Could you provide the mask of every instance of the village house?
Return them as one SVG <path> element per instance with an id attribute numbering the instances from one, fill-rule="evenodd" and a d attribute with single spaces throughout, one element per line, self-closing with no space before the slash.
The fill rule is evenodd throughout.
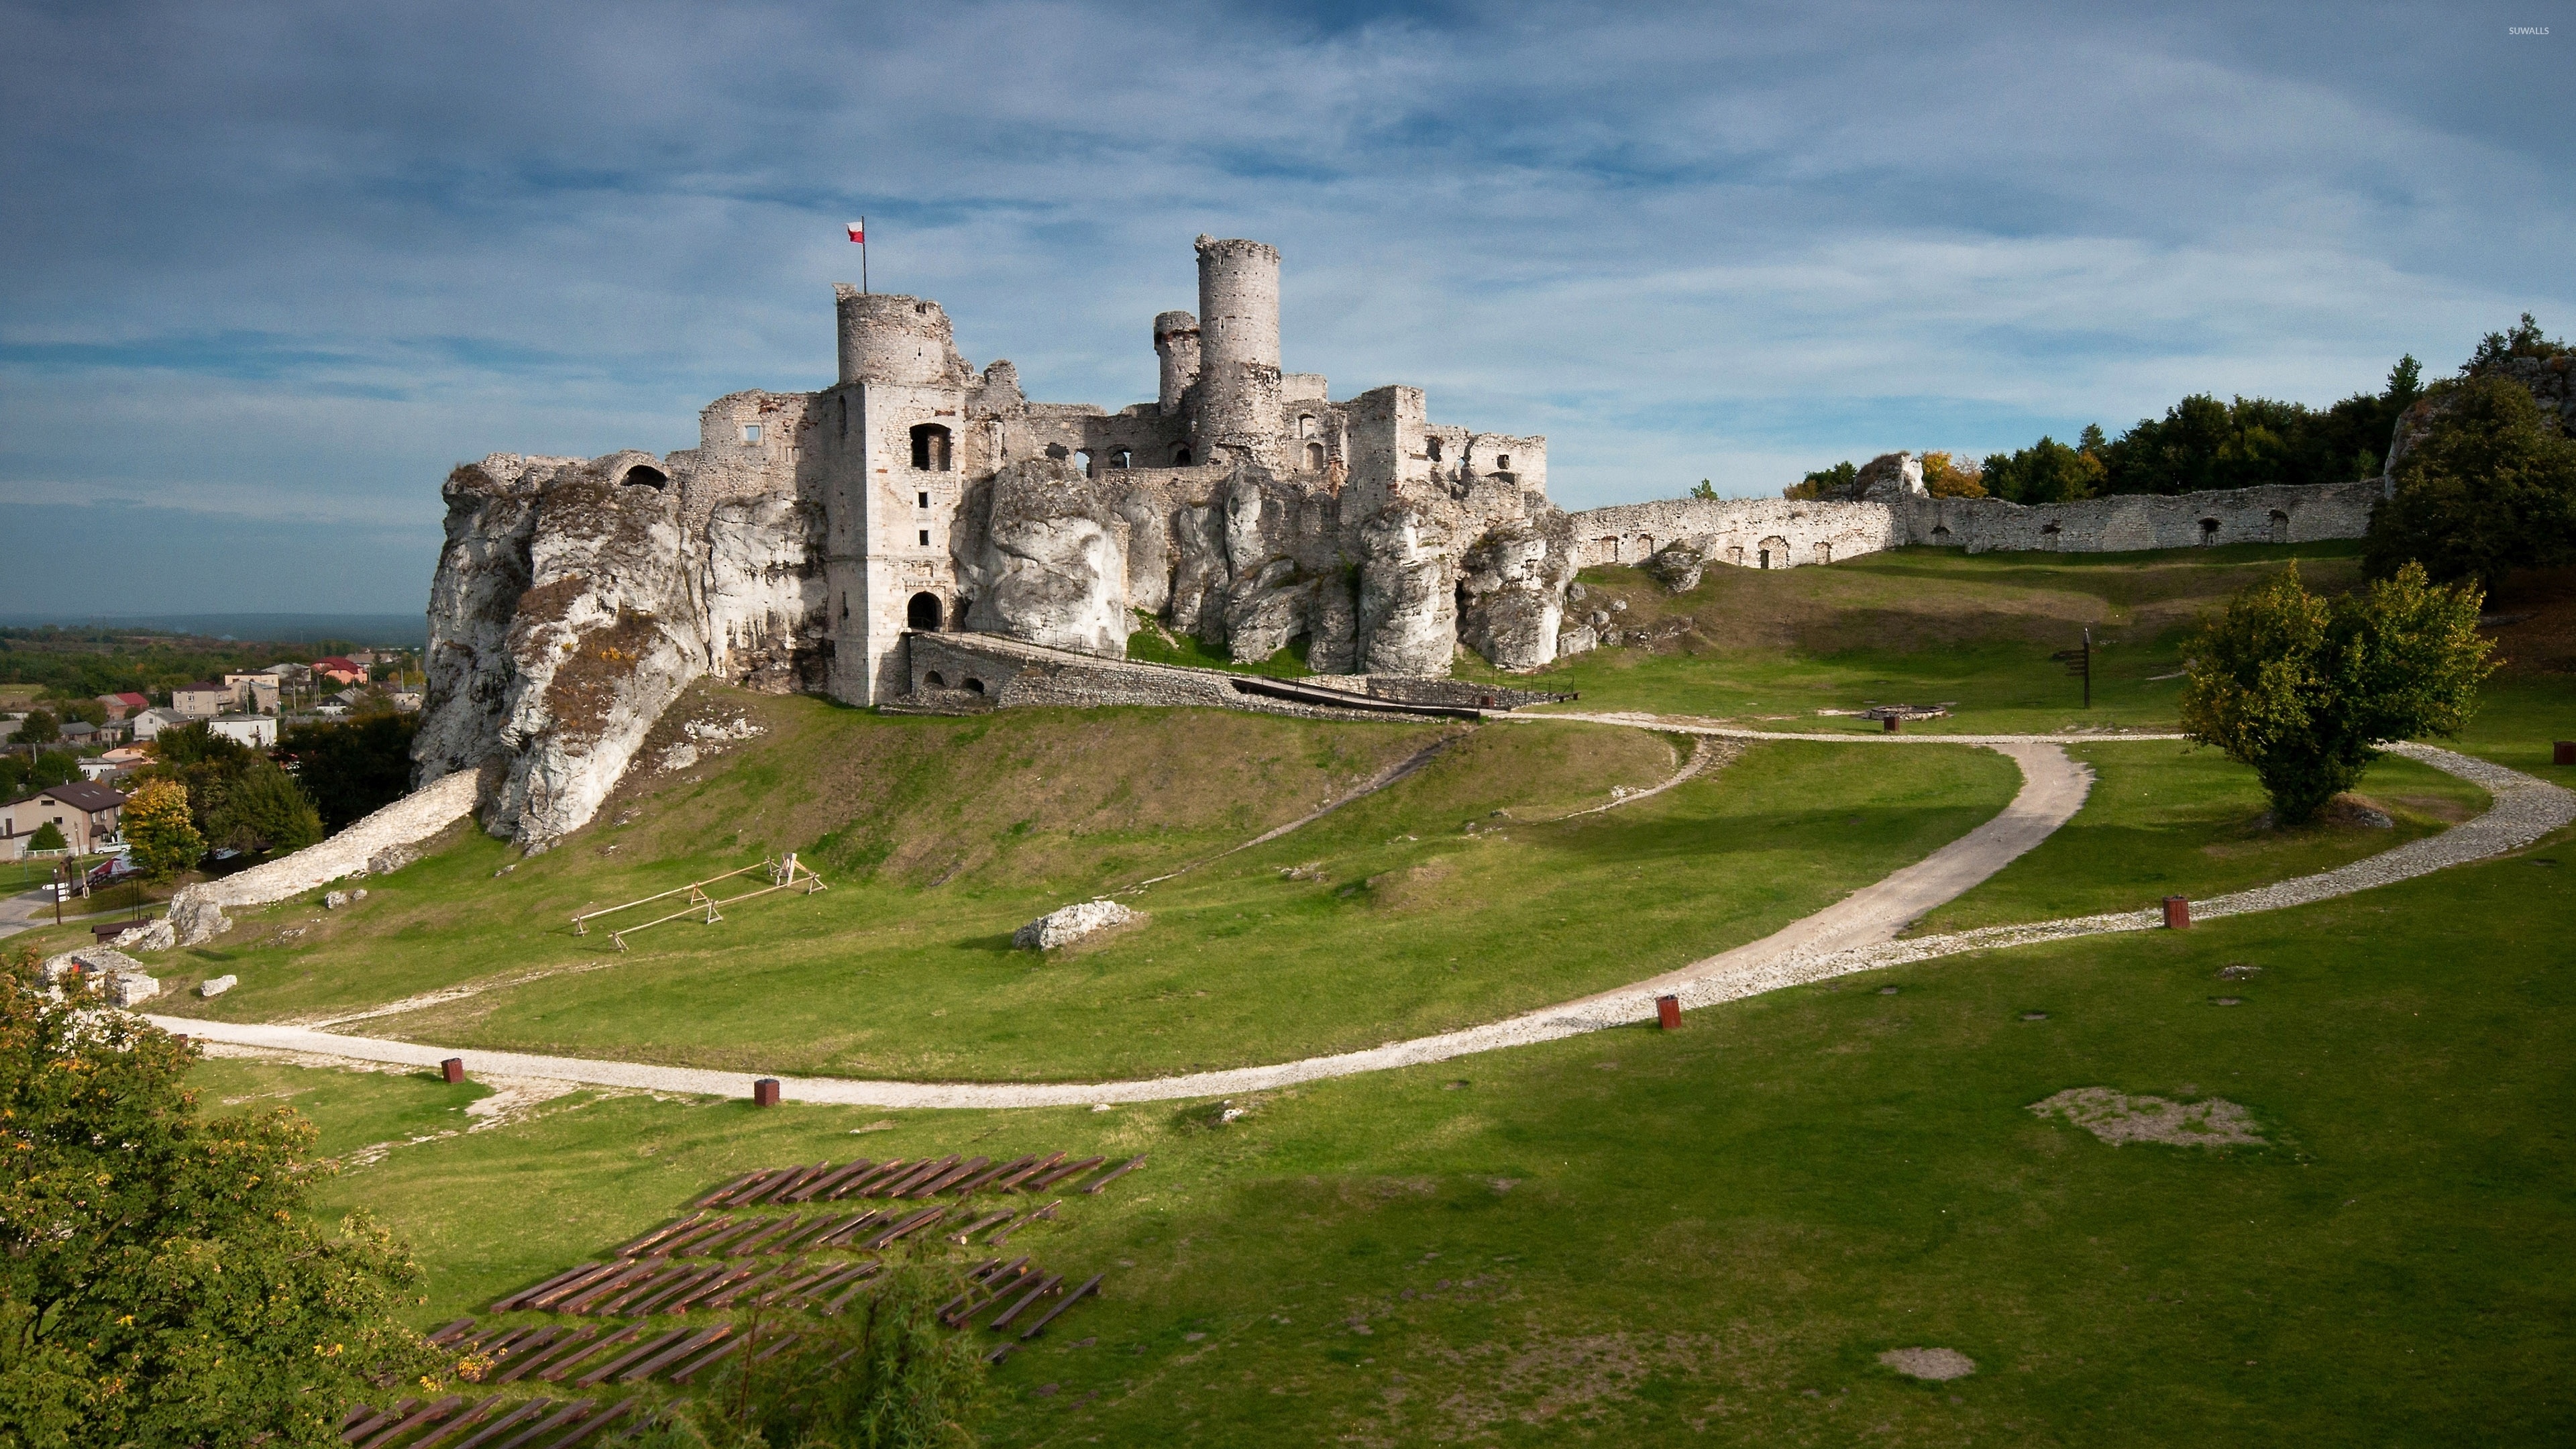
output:
<path id="1" fill-rule="evenodd" d="M 222 682 L 234 692 L 231 707 L 253 713 L 276 714 L 279 708 L 280 682 L 277 676 L 266 672 L 227 673 Z"/>
<path id="2" fill-rule="evenodd" d="M 153 708 L 136 715 L 129 722 L 137 742 L 153 740 L 164 729 L 178 727 L 190 722 L 188 717 L 174 708 Z"/>
<path id="3" fill-rule="evenodd" d="M 121 809 L 128 797 L 113 788 L 87 781 L 55 785 L 0 805 L 0 859 L 19 859 L 27 855 L 32 837 L 48 823 L 60 828 L 70 849 L 89 854 L 118 833 Z"/>
<path id="4" fill-rule="evenodd" d="M 199 681 L 173 689 L 173 708 L 183 717 L 192 719 L 211 718 L 224 712 L 233 703 L 235 690 L 225 683 L 213 681 Z"/>
<path id="5" fill-rule="evenodd" d="M 349 685 L 363 684 L 367 678 L 366 668 L 344 656 L 334 656 L 312 662 L 311 669 L 315 675 L 336 684 Z"/>
<path id="6" fill-rule="evenodd" d="M 120 722 L 150 707 L 145 695 L 134 692 L 122 692 L 97 695 L 94 702 L 100 705 L 111 722 Z"/>
<path id="7" fill-rule="evenodd" d="M 214 734 L 253 748 L 266 749 L 274 746 L 277 739 L 278 719 L 272 715 L 225 715 L 210 721 L 209 726 Z"/>

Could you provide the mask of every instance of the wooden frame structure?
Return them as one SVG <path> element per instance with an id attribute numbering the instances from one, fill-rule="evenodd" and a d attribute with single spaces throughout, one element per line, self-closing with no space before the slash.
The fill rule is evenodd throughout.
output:
<path id="1" fill-rule="evenodd" d="M 781 858 L 766 858 L 760 863 L 618 905 L 576 914 L 573 918 L 573 931 L 578 937 L 589 934 L 588 923 L 607 915 L 685 894 L 688 902 L 680 909 L 660 917 L 610 932 L 610 940 L 620 952 L 628 949 L 624 936 L 670 921 L 693 917 L 710 926 L 723 920 L 720 908 L 784 890 L 796 889 L 807 895 L 829 888 L 818 875 L 803 865 L 792 851 Z M 720 900 L 706 893 L 705 887 L 756 872 L 765 872 L 771 884 Z"/>

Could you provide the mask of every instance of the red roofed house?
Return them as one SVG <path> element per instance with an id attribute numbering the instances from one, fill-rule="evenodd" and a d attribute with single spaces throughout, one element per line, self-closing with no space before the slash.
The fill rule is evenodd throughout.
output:
<path id="1" fill-rule="evenodd" d="M 345 657 L 334 656 L 312 662 L 313 673 L 334 683 L 345 685 L 366 683 L 367 670 Z"/>
<path id="2" fill-rule="evenodd" d="M 150 707 L 148 699 L 142 694 L 133 692 L 121 692 L 97 696 L 94 702 L 102 706 L 111 722 L 121 721 Z"/>

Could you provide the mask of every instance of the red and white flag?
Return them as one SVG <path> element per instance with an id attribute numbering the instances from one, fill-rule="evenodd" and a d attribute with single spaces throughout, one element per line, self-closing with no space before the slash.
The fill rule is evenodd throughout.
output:
<path id="1" fill-rule="evenodd" d="M 852 221 L 847 224 L 848 239 L 853 243 L 864 244 L 864 225 L 863 221 Z"/>

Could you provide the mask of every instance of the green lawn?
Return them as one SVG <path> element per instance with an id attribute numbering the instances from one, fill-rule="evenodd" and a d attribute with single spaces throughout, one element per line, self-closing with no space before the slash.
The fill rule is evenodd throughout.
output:
<path id="1" fill-rule="evenodd" d="M 631 867 L 577 846 L 523 862 L 495 888 L 503 847 L 464 833 L 434 858 L 371 885 L 370 900 L 334 914 L 296 903 L 260 914 L 215 944 L 169 958 L 172 984 L 228 972 L 242 984 L 210 1003 L 182 997 L 172 1009 L 241 1021 L 326 1016 L 465 984 L 480 993 L 350 1028 L 454 1045 L 816 1074 L 986 1080 L 1118 1078 L 1283 1060 L 1479 1023 L 1675 967 L 1767 934 L 1965 833 L 2003 807 L 2020 782 L 2008 760 L 1976 748 L 1910 748 L 1855 771 L 1840 747 L 1791 743 L 1759 745 L 1729 767 L 1614 813 L 1557 819 L 1672 773 L 1679 746 L 1639 730 L 1552 725 L 1474 730 L 1410 779 L 1291 835 L 1127 897 L 1152 915 L 1147 925 L 1045 958 L 1009 947 L 1011 929 L 1049 908 L 1157 874 L 1176 862 L 1112 841 L 1085 862 L 1061 840 L 1043 871 L 1004 854 L 937 884 L 914 885 L 884 867 L 815 896 L 778 896 L 732 908 L 721 926 L 679 922 L 637 935 L 622 955 L 600 934 L 575 939 L 564 924 L 578 904 L 680 884 L 739 857 L 696 854 Z M 878 726 L 841 711 L 821 716 L 820 734 Z M 762 775 L 765 756 L 756 749 L 722 781 Z M 631 828 L 646 842 L 664 825 L 650 809 Z"/>
<path id="2" fill-rule="evenodd" d="M 2401 757 L 2385 756 L 2367 771 L 2358 792 L 2383 807 L 2396 823 L 2392 829 L 2323 821 L 2300 828 L 2270 828 L 2268 801 L 2250 771 L 2214 751 L 2164 741 L 2070 746 L 2070 756 L 2091 766 L 2097 777 L 2081 811 L 2047 840 L 1991 878 L 1918 922 L 1915 935 L 2100 912 L 2151 908 L 2165 895 L 2180 894 L 2199 899 L 2331 869 L 2434 832 L 2486 809 L 2486 792 L 2454 776 Z"/>
<path id="3" fill-rule="evenodd" d="M 1694 1012 L 1678 1034 L 1630 1029 L 1239 1101 L 1250 1115 L 1218 1129 L 1209 1104 L 951 1115 L 572 1094 L 509 1126 L 464 1133 L 467 1087 L 224 1061 L 198 1069 L 210 1096 L 282 1093 L 321 1107 L 328 1151 L 397 1143 L 327 1188 L 334 1204 L 367 1204 L 418 1244 L 433 1280 L 418 1321 L 436 1322 L 657 1223 L 695 1193 L 752 1166 L 873 1155 L 1152 1152 L 1149 1168 L 1012 1244 L 1064 1273 L 1109 1272 L 1104 1299 L 998 1370 L 990 1443 L 1995 1443 L 2018 1444 L 2545 1443 L 2576 1433 L 2563 1375 L 2576 1326 L 2576 1145 L 2560 1127 L 2576 1023 L 2558 949 L 2576 923 L 2562 837 L 2524 855 L 2288 912 L 1922 964 Z M 2104 1142 L 2025 1109 L 2063 1089 L 2089 1087 L 2244 1105 L 2269 1145 L 2218 1150 Z M 1941 1387 L 1899 1379 L 1875 1356 L 1913 1345 L 1962 1350 L 1979 1372 Z"/>
<path id="4" fill-rule="evenodd" d="M 2359 578 L 2354 545 L 2322 544 L 2103 555 L 1968 553 L 1926 548 L 1892 550 L 1825 567 L 1765 571 L 1713 566 L 1690 594 L 1671 595 L 1634 568 L 1595 568 L 1581 574 L 1587 598 L 1569 606 L 1569 620 L 1622 603 L 1612 627 L 1650 635 L 1650 642 L 1596 650 L 1513 682 L 1583 695 L 1570 709 L 1635 709 L 1699 715 L 1781 730 L 1875 730 L 1877 724 L 1815 714 L 1818 709 L 1856 710 L 1878 703 L 1945 704 L 1953 716 L 1910 727 L 1929 732 L 2050 732 L 2071 728 L 2174 728 L 2185 640 L 2199 615 L 2242 587 L 2295 562 L 2312 586 L 2346 587 Z M 2051 654 L 2077 645 L 2087 625 L 2095 636 L 2093 708 L 2084 709 L 2082 682 Z M 1502 678 L 1471 663 L 1461 673 Z"/>

